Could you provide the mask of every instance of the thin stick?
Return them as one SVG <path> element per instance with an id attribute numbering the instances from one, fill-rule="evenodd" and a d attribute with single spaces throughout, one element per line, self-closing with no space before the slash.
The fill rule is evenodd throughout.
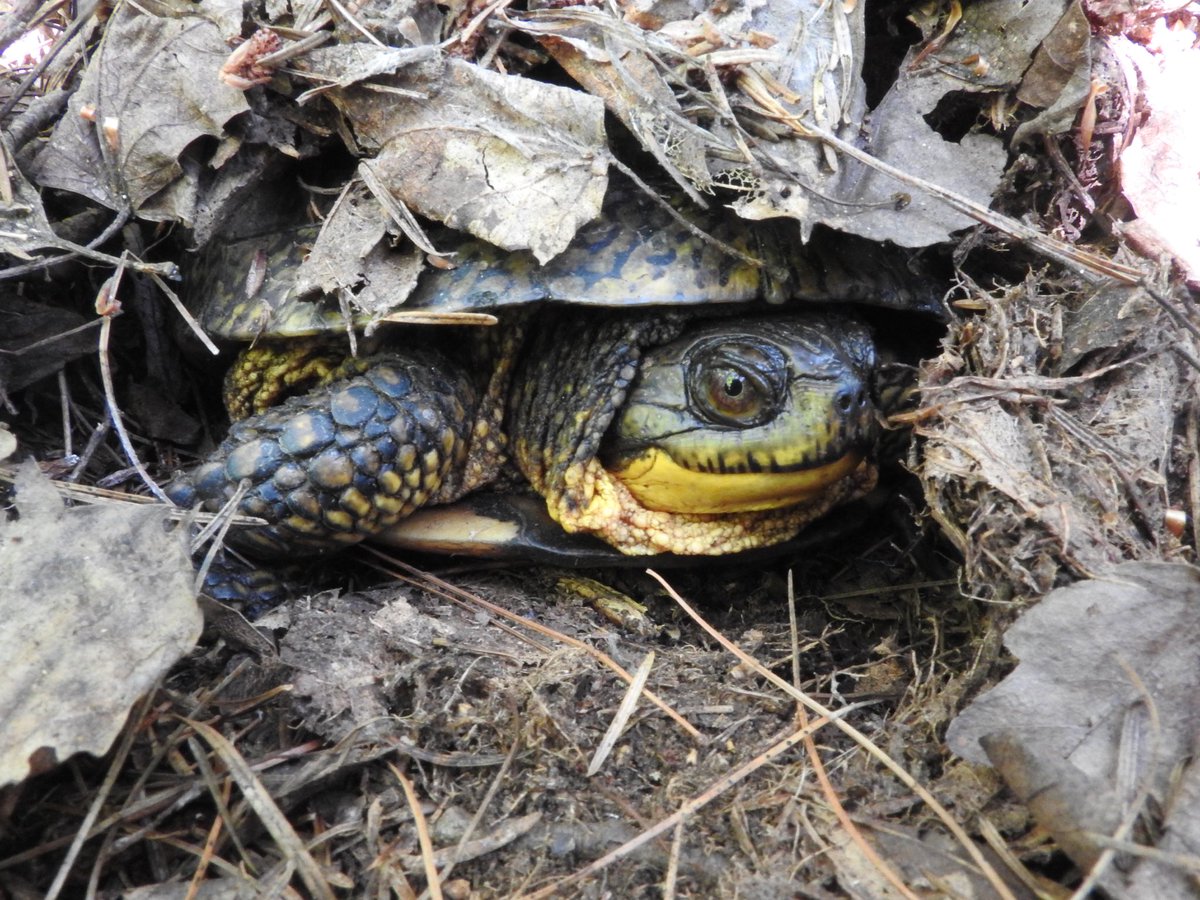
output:
<path id="1" fill-rule="evenodd" d="M 923 801 L 947 827 L 974 861 L 1000 897 L 1006 900 L 1016 900 L 1011 891 L 962 827 L 924 786 L 916 781 L 903 767 L 877 746 L 864 734 L 832 711 L 766 668 L 703 619 L 673 588 L 663 577 L 653 570 L 647 570 L 648 574 L 659 582 L 678 605 L 711 636 L 749 668 L 824 719 L 831 722 L 887 768 Z"/>
<path id="2" fill-rule="evenodd" d="M 61 891 L 84 843 L 91 835 L 93 827 L 124 766 L 132 747 L 138 724 L 149 710 L 154 690 L 147 692 L 141 703 L 137 706 L 126 727 L 120 743 L 109 767 L 104 780 L 86 813 L 46 895 L 44 900 L 55 900 Z"/>
<path id="3" fill-rule="evenodd" d="M 442 892 L 431 838 L 429 833 L 428 824 L 422 811 L 412 783 L 393 763 L 389 762 L 388 767 L 403 789 L 416 829 L 429 893 L 434 900 L 443 900 Z"/>
<path id="4" fill-rule="evenodd" d="M 601 768 L 619 739 L 630 719 L 636 707 L 654 663 L 655 653 L 651 650 L 636 671 L 633 679 L 629 684 L 624 697 L 605 734 L 596 749 L 585 774 L 589 778 L 595 775 Z"/>
<path id="5" fill-rule="evenodd" d="M 528 895 L 529 900 L 539 900 L 557 893 L 563 888 L 604 869 L 613 862 L 623 858 L 682 822 L 751 774 L 796 746 L 803 738 L 828 724 L 830 719 L 821 717 L 809 725 L 794 732 L 778 742 L 739 768 L 720 777 L 700 794 L 684 803 L 677 811 L 592 863 Z M 847 714 L 856 705 L 830 715 L 838 716 Z"/>
<path id="6" fill-rule="evenodd" d="M 145 484 L 154 495 L 164 503 L 171 504 L 170 500 L 162 489 L 151 477 L 139 458 L 132 444 L 131 438 L 125 428 L 116 399 L 108 353 L 112 317 L 116 313 L 102 313 L 102 322 L 98 348 L 100 368 L 106 403 L 110 418 L 126 456 Z M 100 290 L 109 290 L 109 297 L 114 297 L 123 268 L 118 268 L 117 272 Z"/>
<path id="7" fill-rule="evenodd" d="M 391 564 L 397 566 L 412 577 L 434 585 L 459 602 L 480 607 L 502 619 L 515 623 L 587 654 L 617 674 L 629 684 L 633 676 L 611 658 L 585 642 L 571 637 L 534 621 L 524 618 L 457 587 L 429 573 L 407 564 L 369 546 L 363 546 L 364 550 L 372 553 Z M 701 741 L 700 731 L 668 704 L 651 691 L 644 689 L 643 696 L 665 713 L 695 740 Z"/>

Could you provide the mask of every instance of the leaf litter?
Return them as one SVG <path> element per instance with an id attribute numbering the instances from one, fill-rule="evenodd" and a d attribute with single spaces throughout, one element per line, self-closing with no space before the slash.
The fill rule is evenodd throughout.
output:
<path id="1" fill-rule="evenodd" d="M 114 266 L 116 243 L 169 274 L 241 227 L 269 229 L 280 184 L 315 210 L 340 196 L 300 272 L 298 288 L 380 317 L 402 304 L 439 252 L 426 219 L 550 261 L 597 212 L 612 170 L 667 176 L 696 201 L 793 228 L 798 239 L 826 227 L 952 256 L 959 273 L 943 349 L 923 364 L 910 461 L 921 487 L 844 544 L 770 565 L 671 574 L 671 584 L 705 601 L 726 631 L 847 719 L 918 781 L 894 780 L 855 739 L 821 728 L 807 752 L 789 694 L 709 642 L 652 583 L 629 571 L 604 578 L 649 604 L 663 631 L 633 635 L 601 623 L 563 583 L 529 571 L 474 573 L 363 592 L 300 595 L 254 626 L 207 603 L 209 635 L 127 724 L 106 792 L 99 763 L 72 757 L 72 784 L 51 769 L 0 794 L 0 883 L 10 894 L 121 881 L 128 896 L 415 892 L 436 864 L 447 895 L 544 893 L 603 867 L 610 890 L 1029 897 L 1094 883 L 1111 892 L 1191 897 L 1190 657 L 1196 521 L 1200 521 L 1195 326 L 1189 219 L 1195 174 L 1180 162 L 1195 142 L 1171 88 L 1196 62 L 1195 10 L 1062 2 L 955 4 L 906 22 L 890 4 L 736 3 L 699 14 L 668 4 L 526 8 L 395 3 L 329 13 L 272 2 L 244 24 L 238 4 L 118 5 L 106 20 L 78 20 L 99 39 L 86 54 L 77 41 L 37 87 L 64 84 L 71 95 L 66 113 L 9 129 L 5 249 L 15 290 L 0 312 L 21 319 L 21 337 L 0 338 L 0 390 L 21 449 L 55 474 L 122 485 L 136 466 L 105 437 L 91 355 L 70 336 L 97 290 L 76 254 Z M 118 634 L 125 659 L 155 658 L 148 675 L 92 684 L 104 704 L 55 685 L 11 702 L 60 760 L 78 748 L 102 755 L 135 699 L 196 641 L 177 586 L 159 569 L 174 553 L 146 537 L 162 520 L 131 527 L 153 562 L 124 561 L 125 524 L 103 525 L 120 587 L 79 584 L 61 596 L 130 616 L 82 628 L 79 613 L 40 643 L 72 666 L 71 634 L 93 653 Z M 118 389 L 136 420 L 187 407 L 192 382 L 177 355 L 156 350 L 163 330 L 151 281 L 129 277 L 137 328 L 116 327 Z M 25 654 L 34 630 L 55 625 L 37 582 L 11 602 Z M 178 456 L 152 422 L 136 422 L 137 448 L 168 470 Z M 922 780 L 955 818 L 933 827 L 918 800 Z M 646 691 L 631 711 L 625 680 L 653 651 Z M 599 773 L 585 773 L 592 752 L 610 730 L 618 737 Z M 57 794 L 92 815 L 55 815 L 38 800 Z M 26 565 L 29 540 L 0 548 L 3 565 Z M 82 709 L 88 739 L 52 735 Z M 1105 237 L 1115 231 L 1156 262 L 1156 269 Z M 148 571 L 159 606 L 133 599 Z M 800 588 L 791 625 L 784 568 Z M 905 175 L 901 182 L 863 158 L 863 149 Z M 1000 635 L 1020 664 L 1006 679 Z M 59 556 L 74 537 L 37 538 Z M 165 621 L 174 641 L 163 652 L 154 623 Z M 133 636 L 159 647 L 155 656 L 130 649 Z M 269 23 L 233 53 L 228 42 Z M 73 437 L 97 435 L 78 458 Z"/>
<path id="2" fill-rule="evenodd" d="M 1021 663 L 999 686 L 982 695 L 952 724 L 947 736 L 951 749 L 970 761 L 994 764 L 1039 822 L 1081 867 L 1093 870 L 1097 884 L 1116 896 L 1185 896 L 1190 889 L 1191 876 L 1155 857 L 1126 856 L 1120 841 L 1137 844 L 1138 829 L 1155 827 L 1162 832 L 1154 846 L 1165 853 L 1189 853 L 1200 818 L 1191 763 L 1198 722 L 1189 689 L 1199 676 L 1194 648 L 1200 626 L 1200 572 L 1191 565 L 1129 562 L 1114 567 L 1104 576 L 1054 590 L 1009 628 L 1004 642 Z M 1095 866 L 1106 850 L 1120 850 L 1121 861 L 1098 870 Z"/>
<path id="3" fill-rule="evenodd" d="M 0 695 L 0 787 L 17 783 L 83 751 L 103 755 L 124 726 L 131 706 L 166 674 L 170 667 L 191 650 L 200 633 L 201 619 L 192 588 L 193 569 L 180 534 L 167 531 L 163 509 L 121 503 L 64 510 L 60 495 L 31 462 L 25 464 L 16 477 L 19 519 L 5 523 L 0 531 L 0 614 L 5 622 L 0 647 L 6 670 Z"/>

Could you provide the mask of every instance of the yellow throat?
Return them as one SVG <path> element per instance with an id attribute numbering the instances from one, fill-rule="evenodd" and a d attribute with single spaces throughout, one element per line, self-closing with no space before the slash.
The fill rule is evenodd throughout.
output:
<path id="1" fill-rule="evenodd" d="M 863 454 L 855 450 L 821 466 L 790 471 L 721 473 L 693 471 L 680 465 L 659 448 L 649 448 L 646 453 L 611 471 L 646 508 L 686 513 L 715 514 L 776 509 L 799 504 L 823 494 L 826 489 L 854 472 L 863 461 Z"/>

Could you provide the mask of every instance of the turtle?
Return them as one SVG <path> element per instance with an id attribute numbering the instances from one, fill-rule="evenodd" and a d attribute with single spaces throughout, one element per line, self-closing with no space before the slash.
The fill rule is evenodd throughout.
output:
<path id="1" fill-rule="evenodd" d="M 240 534 L 236 546 L 259 557 L 304 555 L 344 547 L 367 538 L 412 544 L 414 514 L 474 496 L 532 497 L 563 533 L 591 536 L 621 555 L 717 556 L 776 545 L 873 488 L 881 419 L 898 396 L 862 306 L 939 314 L 940 292 L 930 279 L 914 276 L 907 255 L 864 240 L 832 235 L 803 245 L 794 227 L 740 220 L 726 209 L 680 211 L 639 191 L 610 186 L 600 218 L 580 229 L 567 249 L 544 265 L 525 251 L 504 252 L 483 241 L 459 236 L 450 263 L 427 268 L 401 307 L 401 324 L 386 324 L 348 353 L 346 335 L 377 321 L 330 298 L 296 290 L 299 261 L 315 236 L 311 225 L 226 242 L 206 261 L 199 320 L 210 335 L 249 343 L 226 375 L 225 396 L 233 422 L 224 441 L 198 466 L 177 476 L 168 491 L 176 503 L 215 511 L 237 496 L 237 511 L 265 522 Z M 495 325 L 415 325 L 425 316 L 486 315 Z M 244 272 L 266 264 L 260 287 L 247 292 Z"/>

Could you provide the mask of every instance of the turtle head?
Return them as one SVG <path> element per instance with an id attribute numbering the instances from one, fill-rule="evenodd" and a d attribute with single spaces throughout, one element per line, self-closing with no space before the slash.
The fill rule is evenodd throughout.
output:
<path id="1" fill-rule="evenodd" d="M 637 377 L 608 432 L 602 452 L 603 465 L 647 508 L 676 512 L 718 514 L 773 509 L 807 503 L 856 471 L 871 453 L 877 439 L 878 419 L 870 385 L 877 358 L 866 326 L 845 316 L 809 315 L 711 322 L 645 354 Z"/>

